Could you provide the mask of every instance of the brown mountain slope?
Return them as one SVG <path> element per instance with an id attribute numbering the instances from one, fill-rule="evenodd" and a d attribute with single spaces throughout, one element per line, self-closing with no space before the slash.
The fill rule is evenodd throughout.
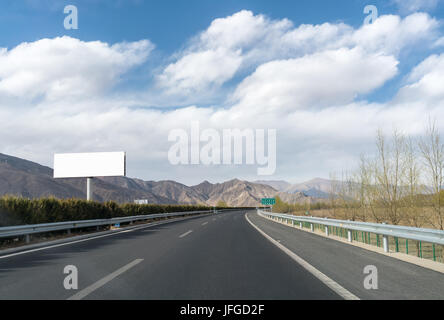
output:
<path id="1" fill-rule="evenodd" d="M 299 203 L 307 201 L 308 197 L 301 193 L 290 194 L 276 191 L 272 186 L 234 179 L 223 183 L 210 184 L 209 182 L 204 182 L 196 186 L 199 190 L 206 190 L 208 197 L 207 203 L 211 205 L 215 205 L 220 201 L 224 201 L 230 206 L 248 206 L 252 207 L 259 206 L 261 198 L 269 198 L 278 195 L 285 201 L 291 203 Z"/>
<path id="2" fill-rule="evenodd" d="M 86 179 L 75 178 L 73 179 L 53 179 L 53 170 L 48 167 L 42 166 L 36 163 L 8 155 L 0 154 L 0 195 L 14 195 L 29 198 L 37 198 L 53 196 L 57 198 L 86 198 Z M 136 189 L 137 183 L 131 179 L 123 177 L 121 178 L 98 178 L 94 179 L 94 191 L 93 196 L 95 200 L 102 201 L 113 200 L 119 202 L 132 202 L 136 199 L 142 198 L 154 203 L 175 204 L 174 200 L 158 196 L 147 190 L 142 187 Z"/>
<path id="3" fill-rule="evenodd" d="M 0 154 L 0 195 L 18 195 L 29 198 L 36 198 L 54 196 L 59 198 L 78 197 L 84 197 L 84 193 L 80 190 L 71 185 L 66 184 L 62 181 L 50 178 L 52 174 L 52 169 L 39 165 L 35 163 L 18 158 Z"/>
<path id="4" fill-rule="evenodd" d="M 320 199 L 324 199 L 329 198 L 332 189 L 332 185 L 336 183 L 338 185 L 339 181 L 324 179 L 320 178 L 316 178 L 305 182 L 295 184 L 291 184 L 285 181 L 279 180 L 280 181 L 269 180 L 255 181 L 258 183 L 269 185 L 275 188 L 279 191 L 290 193 L 303 193 L 311 197 Z"/>

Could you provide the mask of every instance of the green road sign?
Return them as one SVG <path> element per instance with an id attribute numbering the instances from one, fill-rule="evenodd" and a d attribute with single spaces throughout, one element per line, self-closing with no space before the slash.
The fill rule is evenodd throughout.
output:
<path id="1" fill-rule="evenodd" d="M 276 202 L 275 198 L 262 198 L 261 200 L 261 204 L 264 205 L 274 205 Z"/>

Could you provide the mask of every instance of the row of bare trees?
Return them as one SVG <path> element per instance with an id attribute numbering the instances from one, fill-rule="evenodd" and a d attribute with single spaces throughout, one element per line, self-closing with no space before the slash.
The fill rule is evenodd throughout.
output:
<path id="1" fill-rule="evenodd" d="M 393 224 L 404 224 L 418 227 L 427 226 L 444 230 L 444 193 L 442 189 L 444 180 L 444 145 L 435 122 L 429 121 L 425 136 L 416 140 L 395 130 L 388 139 L 379 129 L 376 139 L 376 154 L 372 156 L 361 156 L 358 168 L 353 172 L 344 172 L 339 179 L 334 175 L 330 175 L 333 181 L 330 194 L 330 207 L 334 216 L 354 220 L 385 222 Z"/>

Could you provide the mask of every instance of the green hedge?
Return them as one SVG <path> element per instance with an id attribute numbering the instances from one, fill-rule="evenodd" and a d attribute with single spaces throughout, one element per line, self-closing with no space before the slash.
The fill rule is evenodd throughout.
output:
<path id="1" fill-rule="evenodd" d="M 8 196 L 0 197 L 0 226 L 4 226 L 26 224 L 34 224 L 56 222 L 79 220 L 102 219 L 107 218 L 128 216 L 143 215 L 158 213 L 207 210 L 213 208 L 201 205 L 168 205 L 146 204 L 141 205 L 137 204 L 120 204 L 111 201 L 103 203 L 76 199 L 71 199 L 63 200 L 54 198 L 28 199 Z"/>

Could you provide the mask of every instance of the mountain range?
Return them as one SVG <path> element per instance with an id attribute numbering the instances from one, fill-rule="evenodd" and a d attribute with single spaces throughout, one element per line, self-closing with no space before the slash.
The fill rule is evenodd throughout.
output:
<path id="1" fill-rule="evenodd" d="M 270 186 L 281 192 L 288 193 L 292 194 L 301 192 L 310 197 L 315 198 L 324 199 L 328 198 L 332 190 L 332 186 L 335 181 L 321 178 L 314 178 L 314 179 L 301 183 L 296 184 L 292 184 L 286 181 L 282 180 L 258 180 L 254 182 L 256 183 L 265 184 Z"/>
<path id="2" fill-rule="evenodd" d="M 175 181 L 145 181 L 140 179 L 124 177 L 102 177 L 93 179 L 93 199 L 99 201 L 113 200 L 120 203 L 133 202 L 137 199 L 146 200 L 150 203 L 167 204 L 197 204 L 216 205 L 220 200 L 231 206 L 259 206 L 261 198 L 278 196 L 287 203 L 301 203 L 317 201 L 316 196 L 311 196 L 306 192 L 315 193 L 313 188 L 319 187 L 319 194 L 323 193 L 327 186 L 321 181 L 316 185 L 309 183 L 299 189 L 292 185 L 283 181 L 276 183 L 272 181 L 261 181 L 251 182 L 234 179 L 221 183 L 211 183 L 206 181 L 194 186 L 187 186 Z M 29 198 L 36 198 L 52 196 L 59 198 L 86 198 L 86 179 L 79 178 L 65 179 L 54 179 L 52 168 L 23 159 L 3 154 L 0 154 L 0 195 L 14 195 Z"/>

